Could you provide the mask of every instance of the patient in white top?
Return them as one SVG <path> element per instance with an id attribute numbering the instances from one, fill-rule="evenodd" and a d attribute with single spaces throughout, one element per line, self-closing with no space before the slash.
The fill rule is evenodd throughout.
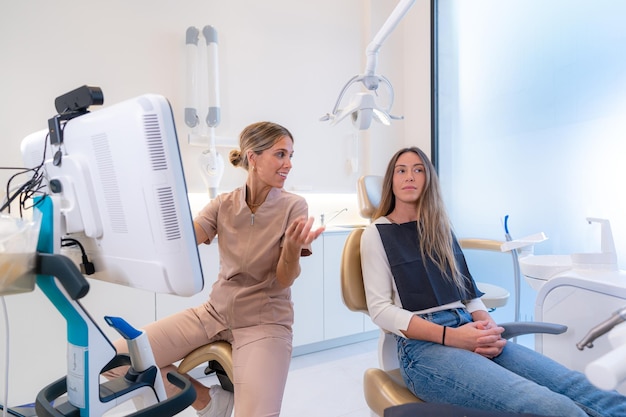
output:
<path id="1" fill-rule="evenodd" d="M 500 336 L 504 329 L 496 324 L 480 299 L 481 295 L 468 269 L 461 249 L 453 233 L 445 210 L 435 169 L 423 151 L 415 147 L 399 150 L 389 162 L 383 183 L 381 202 L 374 216 L 375 221 L 364 230 L 361 242 L 362 268 L 369 314 L 377 325 L 395 335 L 401 374 L 408 388 L 423 401 L 453 404 L 479 409 L 567 417 L 601 416 L 606 417 L 626 416 L 626 398 L 615 391 L 602 391 L 593 386 L 582 373 L 573 371 L 530 349 L 507 341 Z"/>

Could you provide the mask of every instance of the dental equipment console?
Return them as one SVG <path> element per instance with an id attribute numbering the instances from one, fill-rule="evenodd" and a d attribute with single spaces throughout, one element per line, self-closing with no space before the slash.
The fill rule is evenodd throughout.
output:
<path id="1" fill-rule="evenodd" d="M 596 339 L 605 334 L 614 328 L 614 327 L 623 322 L 626 321 L 626 306 L 612 313 L 611 317 L 600 323 L 596 326 L 592 328 L 582 340 L 576 344 L 577 348 L 582 351 L 585 347 L 589 348 L 593 348 L 593 343 Z"/>
<path id="2" fill-rule="evenodd" d="M 583 372 L 592 383 L 602 389 L 615 390 L 626 394 L 626 327 L 620 324 L 626 320 L 626 271 L 618 269 L 617 257 L 609 219 L 586 217 L 588 224 L 599 224 L 600 240 L 600 251 L 565 254 L 528 255 L 520 258 L 520 269 L 531 288 L 537 291 L 535 306 L 535 320 L 565 324 L 569 330 L 558 338 L 551 338 L 538 335 L 535 341 L 536 350 L 571 369 Z M 594 343 L 607 333 L 609 343 Z M 603 315 L 609 317 L 598 324 L 597 317 Z"/>
<path id="3" fill-rule="evenodd" d="M 78 241 L 84 256 L 90 258 L 89 277 L 155 292 L 189 296 L 202 290 L 203 281 L 174 122 L 170 105 L 163 96 L 145 95 L 90 113 L 87 109 L 91 104 L 103 104 L 100 88 L 85 86 L 58 98 L 55 103 L 60 114 L 49 120 L 49 129 L 29 135 L 22 141 L 22 154 L 26 166 L 44 171 L 47 189 L 42 197 L 37 197 L 35 206 L 42 216 L 38 247 L 37 284 L 67 321 L 67 375 L 41 390 L 35 402 L 38 416 L 100 416 L 117 405 L 132 399 L 139 410 L 131 415 L 173 415 L 188 407 L 195 399 L 195 392 L 187 379 L 175 373 L 168 373 L 167 378 L 182 391 L 167 400 L 159 369 L 155 364 L 146 335 L 120 318 L 107 316 L 106 320 L 128 341 L 130 355 L 117 355 L 113 345 L 79 301 L 89 290 L 89 284 L 79 271 L 72 253 L 62 254 L 61 241 L 65 238 Z M 100 374 L 120 365 L 130 365 L 127 376 L 100 383 Z M 59 400 L 67 392 L 67 399 Z"/>
<path id="4" fill-rule="evenodd" d="M 611 314 L 610 317 L 592 328 L 575 346 L 582 351 L 585 347 L 593 349 L 595 340 L 608 333 L 608 338 L 613 350 L 611 350 L 587 364 L 585 368 L 585 373 L 587 377 L 593 384 L 602 389 L 607 390 L 611 390 L 615 389 L 626 380 L 626 327 L 618 325 L 626 321 L 626 307 L 622 307 Z"/>

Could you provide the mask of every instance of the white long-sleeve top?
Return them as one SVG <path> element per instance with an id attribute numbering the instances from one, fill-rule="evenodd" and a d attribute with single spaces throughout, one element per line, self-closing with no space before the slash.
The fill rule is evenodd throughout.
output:
<path id="1" fill-rule="evenodd" d="M 409 311 L 403 308 L 387 256 L 379 233 L 376 224 L 392 224 L 386 217 L 380 217 L 364 229 L 361 239 L 361 261 L 365 291 L 369 314 L 374 323 L 385 330 L 404 337 L 403 331 L 407 330 L 412 316 L 416 314 L 422 314 L 456 308 L 466 308 L 470 313 L 479 310 L 487 310 L 481 299 L 477 298 L 464 302 L 460 300 L 450 303 L 418 311 Z"/>

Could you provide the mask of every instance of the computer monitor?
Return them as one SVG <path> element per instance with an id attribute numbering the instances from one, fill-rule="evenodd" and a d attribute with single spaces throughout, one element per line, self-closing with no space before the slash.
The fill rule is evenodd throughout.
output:
<path id="1" fill-rule="evenodd" d="M 162 96 L 148 94 L 77 116 L 67 121 L 52 135 L 53 128 L 33 133 L 23 140 L 21 148 L 23 160 L 27 167 L 32 168 L 42 165 L 46 186 L 44 190 L 53 200 L 58 213 L 55 223 L 55 252 L 67 254 L 80 265 L 84 262 L 78 248 L 83 247 L 88 260 L 92 263 L 94 272 L 88 277 L 155 292 L 189 296 L 203 290 L 203 279 L 173 115 L 169 102 Z M 61 245 L 61 241 L 76 245 L 69 251 Z"/>

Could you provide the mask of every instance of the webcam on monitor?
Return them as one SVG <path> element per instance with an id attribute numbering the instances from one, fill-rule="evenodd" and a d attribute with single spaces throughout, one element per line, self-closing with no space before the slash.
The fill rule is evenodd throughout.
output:
<path id="1" fill-rule="evenodd" d="M 48 124 L 51 144 L 59 144 L 63 142 L 63 132 L 61 123 L 82 115 L 88 112 L 88 108 L 93 105 L 102 105 L 104 100 L 102 90 L 98 87 L 94 87 L 85 85 L 60 96 L 55 99 L 55 107 L 58 113 L 57 115 L 48 120 Z"/>

